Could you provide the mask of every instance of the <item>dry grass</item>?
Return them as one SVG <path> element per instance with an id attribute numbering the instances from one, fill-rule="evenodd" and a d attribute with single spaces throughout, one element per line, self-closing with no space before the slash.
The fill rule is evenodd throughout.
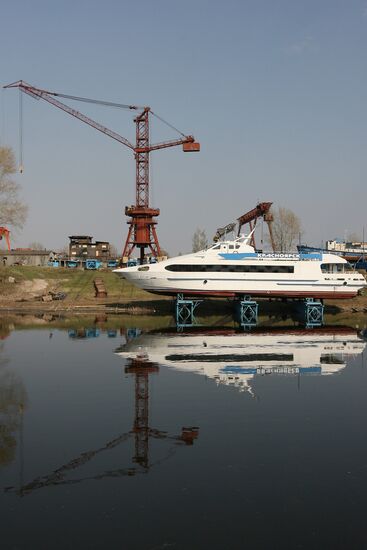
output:
<path id="1" fill-rule="evenodd" d="M 33 281 L 40 279 L 47 281 L 49 291 L 50 290 L 67 293 L 67 297 L 65 301 L 69 303 L 79 303 L 90 302 L 101 303 L 101 300 L 95 298 L 94 278 L 98 276 L 103 279 L 108 293 L 108 298 L 103 300 L 103 302 L 124 302 L 153 300 L 154 296 L 143 291 L 137 288 L 110 271 L 91 271 L 73 270 L 65 268 L 40 267 L 18 266 L 13 266 L 11 267 L 0 267 L 0 294 L 3 300 L 11 301 L 13 298 L 27 300 L 27 293 L 23 290 L 25 281 Z M 15 283 L 9 283 L 9 277 L 15 278 Z"/>

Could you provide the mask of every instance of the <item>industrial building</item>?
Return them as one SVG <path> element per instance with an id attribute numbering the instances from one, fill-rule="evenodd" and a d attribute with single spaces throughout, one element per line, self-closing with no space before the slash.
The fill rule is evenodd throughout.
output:
<path id="1" fill-rule="evenodd" d="M 0 250 L 0 261 L 2 266 L 24 265 L 25 266 L 47 266 L 56 259 L 57 255 L 55 252 L 48 250 L 17 249 L 16 249 L 10 251 L 6 250 Z"/>
<path id="2" fill-rule="evenodd" d="M 77 259 L 75 258 L 83 259 L 98 259 L 102 261 L 110 259 L 110 243 L 106 241 L 97 241 L 93 242 L 93 236 L 80 235 L 78 236 L 69 236 L 70 243 L 69 244 L 69 259 Z"/>

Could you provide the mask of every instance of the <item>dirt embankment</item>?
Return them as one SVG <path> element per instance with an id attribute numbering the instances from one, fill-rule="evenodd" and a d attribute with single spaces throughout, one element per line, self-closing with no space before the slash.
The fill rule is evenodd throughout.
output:
<path id="1" fill-rule="evenodd" d="M 84 308 L 100 310 L 100 309 L 127 306 L 131 308 L 151 308 L 151 302 L 155 300 L 154 295 L 147 293 L 120 279 L 110 271 L 86 271 L 65 269 L 39 268 L 20 266 L 11 268 L 0 268 L 0 309 L 10 311 L 23 310 L 38 311 L 59 310 L 70 310 Z M 102 281 L 107 294 L 99 298 L 95 282 L 97 278 Z"/>
<path id="2" fill-rule="evenodd" d="M 38 278 L 31 280 L 26 280 L 17 282 L 11 275 L 6 282 L 7 283 L 0 293 L 0 302 L 6 303 L 33 300 L 37 298 L 40 298 L 48 292 L 49 286 L 49 282 L 44 279 Z"/>

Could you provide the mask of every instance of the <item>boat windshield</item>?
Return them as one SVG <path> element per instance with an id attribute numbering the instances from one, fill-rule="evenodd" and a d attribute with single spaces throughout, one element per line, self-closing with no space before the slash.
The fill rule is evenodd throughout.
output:
<path id="1" fill-rule="evenodd" d="M 235 241 L 221 241 L 210 247 L 210 250 L 226 250 L 224 251 L 232 250 L 236 250 L 240 249 L 242 244 L 248 244 L 248 242 L 251 236 L 251 234 L 247 236 L 242 235 L 234 240 Z"/>

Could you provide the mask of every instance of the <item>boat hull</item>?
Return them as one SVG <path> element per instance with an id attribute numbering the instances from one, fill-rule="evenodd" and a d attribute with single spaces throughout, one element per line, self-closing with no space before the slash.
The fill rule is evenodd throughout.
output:
<path id="1" fill-rule="evenodd" d="M 170 290 L 144 289 L 153 294 L 168 296 L 174 296 L 180 294 L 192 297 L 208 297 L 229 298 L 242 297 L 245 295 L 249 295 L 252 297 L 286 299 L 303 299 L 307 298 L 322 299 L 348 299 L 356 297 L 359 291 L 345 291 L 341 292 L 335 291 L 269 291 L 271 290 L 257 291 L 248 290 L 240 291 L 230 291 L 216 290 L 208 291 L 180 289 Z"/>
<path id="2" fill-rule="evenodd" d="M 165 277 L 161 276 L 157 273 L 153 276 L 143 273 L 132 272 L 127 268 L 118 274 L 142 289 L 151 293 L 169 296 L 180 294 L 192 297 L 215 297 L 232 298 L 247 295 L 260 298 L 295 299 L 313 298 L 318 299 L 347 299 L 355 297 L 361 289 L 361 282 L 343 279 L 330 281 L 312 279 L 287 281 L 283 280 L 262 280 L 262 281 L 239 279 L 233 280 L 226 278 L 221 279 L 217 278 L 213 279 L 200 277 L 183 278 Z"/>

